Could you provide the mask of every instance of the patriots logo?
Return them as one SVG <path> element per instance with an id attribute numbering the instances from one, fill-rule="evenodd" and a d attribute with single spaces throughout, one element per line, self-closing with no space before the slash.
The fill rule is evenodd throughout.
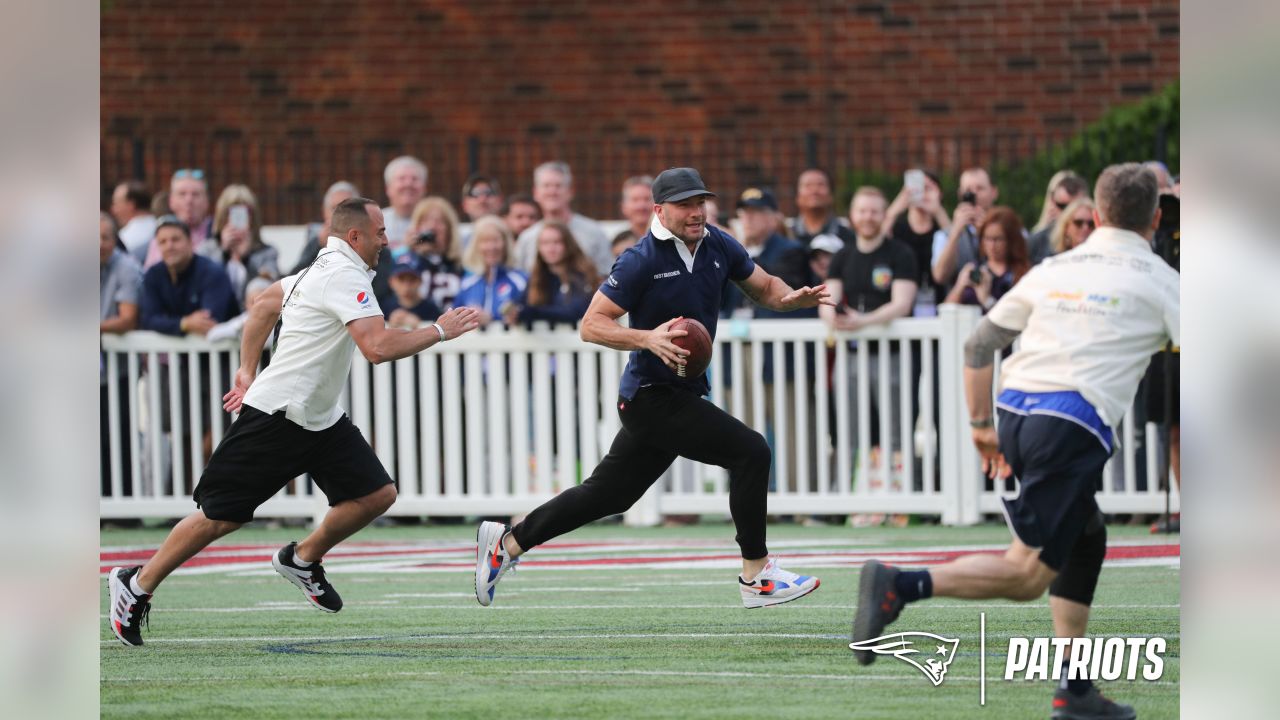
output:
<path id="1" fill-rule="evenodd" d="M 948 639 L 931 633 L 915 632 L 903 632 L 876 638 L 858 643 L 850 643 L 849 649 L 859 651 L 870 651 L 880 655 L 891 655 L 910 664 L 920 670 L 936 687 L 942 684 L 949 665 L 954 658 L 959 639 Z M 913 646 L 917 640 L 922 648 L 937 648 L 926 657 L 922 655 L 928 650 L 918 650 Z M 914 658 L 920 654 L 924 659 Z"/>

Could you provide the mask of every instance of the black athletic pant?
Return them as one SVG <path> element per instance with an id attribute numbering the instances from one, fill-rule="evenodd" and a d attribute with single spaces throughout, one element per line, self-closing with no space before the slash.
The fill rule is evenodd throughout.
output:
<path id="1" fill-rule="evenodd" d="M 619 415 L 623 426 L 608 452 L 591 475 L 581 485 L 569 488 L 533 511 L 511 530 L 517 542 L 525 551 L 598 519 L 627 511 L 679 456 L 726 468 L 730 473 L 729 504 L 743 558 L 756 560 L 767 556 L 765 521 L 771 453 L 764 437 L 705 399 L 673 386 L 648 386 L 640 389 L 632 400 L 619 399 Z"/>

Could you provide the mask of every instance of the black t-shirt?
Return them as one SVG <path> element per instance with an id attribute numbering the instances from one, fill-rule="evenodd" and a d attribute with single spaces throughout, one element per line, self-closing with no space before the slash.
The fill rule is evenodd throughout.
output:
<path id="1" fill-rule="evenodd" d="M 918 282 L 918 272 L 914 254 L 906 244 L 887 237 L 876 250 L 870 253 L 864 253 L 858 250 L 856 243 L 847 244 L 831 259 L 828 271 L 828 279 L 839 280 L 843 283 L 844 297 L 840 299 L 842 303 L 859 312 L 870 312 L 890 302 L 893 280 L 907 280 Z"/>
<path id="2" fill-rule="evenodd" d="M 890 237 L 907 245 L 913 252 L 919 272 L 919 281 L 921 285 L 929 274 L 932 263 L 932 256 L 934 235 L 940 228 L 936 220 L 931 219 L 930 227 L 923 233 L 917 233 L 912 227 L 909 221 L 907 212 L 902 212 L 893 224 Z"/>
<path id="3" fill-rule="evenodd" d="M 941 302 L 944 296 L 933 284 L 932 273 L 934 235 L 941 228 L 935 219 L 931 219 L 930 227 L 923 233 L 917 233 L 912 227 L 908 218 L 909 213 L 904 211 L 895 221 L 891 229 L 890 237 L 907 245 L 913 251 L 918 271 L 917 282 L 921 292 L 935 292 L 935 304 Z"/>

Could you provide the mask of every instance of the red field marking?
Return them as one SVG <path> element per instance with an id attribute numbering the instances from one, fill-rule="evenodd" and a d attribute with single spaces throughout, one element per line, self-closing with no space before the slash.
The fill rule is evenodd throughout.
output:
<path id="1" fill-rule="evenodd" d="M 903 565 L 940 564 L 968 554 L 1002 555 L 1003 548 L 973 549 L 953 549 L 921 548 L 896 550 L 866 549 L 785 552 L 785 557 L 790 561 L 837 559 L 848 566 L 860 566 L 866 559 L 875 558 L 891 560 L 898 558 Z M 536 568 L 651 565 L 739 560 L 739 555 L 731 553 L 681 554 L 669 553 L 630 556 L 551 558 L 522 560 L 522 566 Z M 346 545 L 329 554 L 329 559 L 386 558 L 440 554 L 470 553 L 474 547 L 470 544 L 447 547 L 406 548 L 404 543 L 365 542 Z M 205 567 L 223 565 L 233 567 L 268 563 L 278 545 L 234 545 L 208 548 L 186 563 L 183 567 Z M 1123 560 L 1180 557 L 1180 544 L 1148 544 L 1144 545 L 1119 545 L 1108 548 L 1106 560 Z M 126 563 L 137 564 L 151 557 L 155 549 L 100 552 L 100 573 L 106 574 L 111 567 Z M 546 550 L 569 549 L 614 548 L 623 543 L 553 543 L 542 547 Z M 472 561 L 420 562 L 413 567 L 432 568 L 471 568 Z"/>

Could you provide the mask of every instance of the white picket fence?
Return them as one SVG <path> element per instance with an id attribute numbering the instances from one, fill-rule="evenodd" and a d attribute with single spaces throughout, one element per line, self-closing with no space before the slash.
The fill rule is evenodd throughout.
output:
<path id="1" fill-rule="evenodd" d="M 982 479 L 969 435 L 962 383 L 963 342 L 979 317 L 972 308 L 942 306 L 939 317 L 901 320 L 886 326 L 833 337 L 818 319 L 721 320 L 710 375 L 713 401 L 768 437 L 775 453 L 768 510 L 773 514 L 832 515 L 865 512 L 934 514 L 949 524 L 969 524 L 1000 510 L 999 499 L 1013 490 Z M 372 366 L 356 353 L 342 403 L 400 487 L 392 515 L 508 515 L 527 511 L 590 475 L 619 428 L 615 399 L 627 354 L 584 343 L 571 328 L 502 329 L 494 326 L 398 362 Z M 105 474 L 100 505 L 102 518 L 177 517 L 194 510 L 190 495 L 209 449 L 218 445 L 231 419 L 221 412 L 221 397 L 240 358 L 237 345 L 138 332 L 101 338 L 106 357 L 107 396 L 111 460 Z M 639 524 L 655 523 L 663 514 L 728 512 L 728 472 L 680 458 L 628 517 Z M 1161 512 L 1166 504 L 1159 483 L 1154 425 L 1147 427 L 1146 457 L 1136 456 L 1133 424 L 1127 417 L 1119 431 L 1122 451 L 1110 462 L 1099 502 L 1106 512 Z M 301 476 L 258 510 L 258 517 L 320 517 L 326 509 L 325 497 Z M 871 398 L 892 409 L 873 423 Z M 912 381 L 919 367 L 918 413 L 913 412 Z M 119 421 L 126 400 L 132 411 L 128 426 Z M 176 364 L 196 369 L 187 373 L 160 371 Z M 894 369 L 902 379 L 895 397 L 890 379 Z M 174 430 L 166 431 L 161 422 L 166 410 Z M 872 451 L 877 430 L 883 451 Z M 868 382 L 874 368 L 880 381 Z"/>

